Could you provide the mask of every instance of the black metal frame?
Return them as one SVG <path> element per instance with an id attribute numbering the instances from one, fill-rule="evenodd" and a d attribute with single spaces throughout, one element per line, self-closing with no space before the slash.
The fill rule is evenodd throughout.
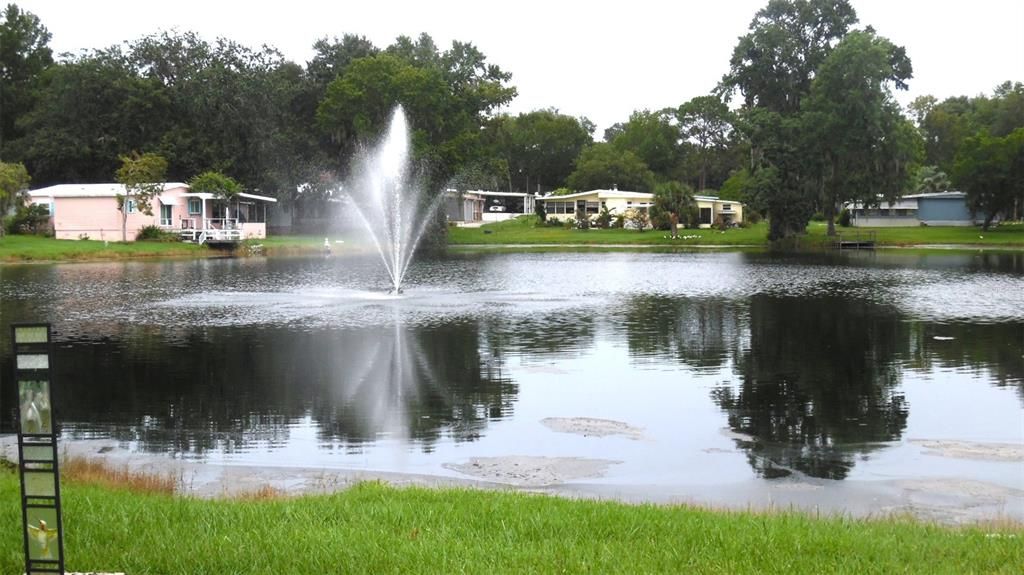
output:
<path id="1" fill-rule="evenodd" d="M 29 575 L 40 573 L 64 573 L 65 569 L 59 473 L 57 446 L 57 427 L 55 414 L 54 385 L 52 374 L 52 334 L 50 324 L 32 323 L 17 323 L 11 325 L 11 337 L 14 361 L 15 386 L 19 394 L 17 428 L 19 466 L 19 476 L 21 487 L 22 529 L 25 558 L 25 572 Z M 21 381 L 46 381 L 48 387 L 50 406 L 50 433 L 23 433 L 23 426 L 20 399 Z M 52 559 L 31 559 L 29 531 L 29 509 L 53 509 L 56 519 L 56 557 Z M 53 475 L 54 496 L 26 495 L 26 473 L 48 473 Z M 17 343 L 17 328 L 46 328 L 46 341 L 41 343 Z M 47 355 L 47 369 L 19 369 L 17 356 L 26 354 Z M 25 448 L 50 448 L 50 459 L 25 459 Z"/>

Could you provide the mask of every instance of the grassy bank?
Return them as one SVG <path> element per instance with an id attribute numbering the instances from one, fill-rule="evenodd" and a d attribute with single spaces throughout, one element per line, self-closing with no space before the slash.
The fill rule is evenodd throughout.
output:
<path id="1" fill-rule="evenodd" d="M 8 235 L 0 239 L 0 262 L 37 261 L 66 261 L 116 259 L 150 257 L 206 256 L 211 252 L 207 247 L 177 242 L 107 242 L 91 240 L 61 240 L 36 236 Z"/>
<path id="2" fill-rule="evenodd" d="M 767 246 L 767 224 L 763 222 L 746 228 L 731 229 L 724 232 L 709 229 L 680 230 L 680 235 L 686 239 L 670 240 L 667 232 L 655 230 L 640 232 L 621 229 L 607 229 L 575 230 L 558 227 L 539 227 L 534 225 L 535 220 L 532 216 L 519 219 L 485 225 L 479 228 L 449 228 L 449 245 L 557 244 L 600 245 L 718 245 Z M 879 246 L 945 245 L 1024 247 L 1024 225 L 1007 225 L 985 232 L 972 227 L 840 228 L 842 234 L 874 232 Z M 825 224 L 812 222 L 807 229 L 807 233 L 801 240 L 801 245 L 812 246 L 821 245 L 828 237 Z"/>
<path id="3" fill-rule="evenodd" d="M 396 489 L 373 483 L 362 484 L 343 493 L 290 499 L 275 497 L 235 500 L 200 500 L 144 491 L 136 492 L 66 480 L 63 491 L 68 570 L 116 570 L 134 574 L 315 573 L 652 573 L 658 572 L 893 573 L 1016 572 L 1024 562 L 1023 533 L 993 528 L 950 529 L 901 520 L 816 519 L 794 514 L 723 513 L 679 507 L 635 506 L 606 502 L 578 501 L 508 492 L 441 489 Z M 0 470 L 0 573 L 21 573 L 20 517 L 16 474 Z"/>

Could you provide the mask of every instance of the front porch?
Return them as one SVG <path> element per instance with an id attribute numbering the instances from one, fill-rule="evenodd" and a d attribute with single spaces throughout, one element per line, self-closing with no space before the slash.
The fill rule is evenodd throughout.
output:
<path id="1" fill-rule="evenodd" d="M 188 193 L 183 195 L 187 205 L 186 215 L 180 215 L 176 223 L 172 218 L 173 211 L 169 209 L 161 213 L 161 226 L 169 231 L 176 229 L 183 241 L 200 244 L 234 244 L 250 238 L 261 239 L 266 237 L 266 206 L 277 199 L 251 194 L 241 193 L 227 201 L 205 193 Z"/>

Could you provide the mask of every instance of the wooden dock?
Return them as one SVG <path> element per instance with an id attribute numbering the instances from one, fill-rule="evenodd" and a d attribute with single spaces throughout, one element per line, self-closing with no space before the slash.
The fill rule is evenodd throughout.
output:
<path id="1" fill-rule="evenodd" d="M 860 250 L 864 249 L 873 250 L 876 244 L 876 233 L 873 231 L 865 232 L 850 232 L 840 233 L 833 237 L 827 239 L 832 249 L 846 250 L 851 249 Z"/>

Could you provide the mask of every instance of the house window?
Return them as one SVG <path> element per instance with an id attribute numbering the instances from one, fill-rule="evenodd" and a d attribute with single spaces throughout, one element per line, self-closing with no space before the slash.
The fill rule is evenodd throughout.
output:
<path id="1" fill-rule="evenodd" d="M 128 199 L 126 203 L 126 213 L 131 214 L 136 213 L 137 209 L 137 204 L 135 200 Z"/>
<path id="2" fill-rule="evenodd" d="M 188 210 L 190 215 L 196 215 L 201 214 L 202 210 L 202 200 L 198 198 L 189 198 L 188 203 Z"/>
<path id="3" fill-rule="evenodd" d="M 731 204 L 723 204 L 723 211 L 731 211 Z"/>
<path id="4" fill-rule="evenodd" d="M 599 202 L 593 201 L 595 202 L 588 201 L 586 204 L 586 214 L 599 214 Z"/>
<path id="5" fill-rule="evenodd" d="M 161 217 L 160 226 L 172 226 L 172 205 L 161 205 Z"/>

